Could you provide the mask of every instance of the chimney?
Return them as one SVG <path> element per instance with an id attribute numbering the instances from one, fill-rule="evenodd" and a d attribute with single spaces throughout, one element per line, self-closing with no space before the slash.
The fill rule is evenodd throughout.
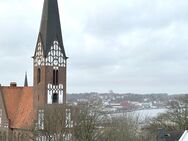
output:
<path id="1" fill-rule="evenodd" d="M 17 87 L 17 83 L 15 82 L 11 82 L 10 85 L 10 87 Z"/>

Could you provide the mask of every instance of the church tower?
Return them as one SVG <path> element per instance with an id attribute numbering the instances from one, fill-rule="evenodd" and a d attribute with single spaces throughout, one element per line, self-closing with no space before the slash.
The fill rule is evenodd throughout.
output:
<path id="1" fill-rule="evenodd" d="M 64 48 L 61 30 L 60 20 L 57 0 L 44 0 L 43 10 L 40 28 L 39 34 L 33 59 L 34 67 L 34 101 L 34 105 L 37 106 L 43 106 L 47 104 L 65 104 L 66 102 L 66 71 L 67 57 Z"/>

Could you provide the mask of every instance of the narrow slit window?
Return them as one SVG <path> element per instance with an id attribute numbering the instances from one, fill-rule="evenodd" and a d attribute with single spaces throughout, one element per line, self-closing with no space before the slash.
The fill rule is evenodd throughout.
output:
<path id="1" fill-rule="evenodd" d="M 42 69 L 38 68 L 37 73 L 37 83 L 40 83 L 41 81 L 41 70 Z"/>
<path id="2" fill-rule="evenodd" d="M 59 73 L 57 69 L 56 71 L 56 84 L 57 86 L 59 82 L 58 81 L 58 73 Z"/>
<path id="3" fill-rule="evenodd" d="M 58 75 L 59 71 L 57 70 L 53 70 L 53 83 L 54 85 L 58 85 L 59 81 L 58 76 L 59 78 L 59 73 Z"/>
<path id="4" fill-rule="evenodd" d="M 55 85 L 56 80 L 55 79 L 55 75 L 56 71 L 54 69 L 53 71 L 53 84 Z"/>

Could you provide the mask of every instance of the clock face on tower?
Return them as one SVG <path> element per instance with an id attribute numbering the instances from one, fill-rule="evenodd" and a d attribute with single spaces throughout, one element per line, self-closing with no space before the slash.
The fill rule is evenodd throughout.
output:
<path id="1" fill-rule="evenodd" d="M 39 58 L 38 61 L 38 66 L 42 65 L 41 64 L 41 58 Z"/>
<path id="2" fill-rule="evenodd" d="M 54 65 L 57 66 L 58 64 L 58 60 L 56 59 L 54 59 Z"/>

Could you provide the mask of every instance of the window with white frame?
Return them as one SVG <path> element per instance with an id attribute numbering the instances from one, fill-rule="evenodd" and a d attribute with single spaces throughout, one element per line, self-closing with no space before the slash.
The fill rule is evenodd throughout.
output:
<path id="1" fill-rule="evenodd" d="M 71 117 L 72 117 L 71 114 L 71 109 L 66 109 L 66 122 L 65 120 L 66 123 L 65 127 L 68 128 L 72 128 L 73 126 L 73 121 Z"/>
<path id="2" fill-rule="evenodd" d="M 43 130 L 44 128 L 44 110 L 38 110 L 38 129 Z"/>
<path id="3" fill-rule="evenodd" d="M 72 133 L 67 133 L 69 134 L 64 134 L 63 137 L 64 140 L 67 141 L 71 141 L 72 139 Z"/>
<path id="4" fill-rule="evenodd" d="M 4 128 L 9 128 L 8 123 L 9 122 L 5 122 L 4 124 Z"/>
<path id="5" fill-rule="evenodd" d="M 0 109 L 0 127 L 2 127 L 2 109 Z"/>

